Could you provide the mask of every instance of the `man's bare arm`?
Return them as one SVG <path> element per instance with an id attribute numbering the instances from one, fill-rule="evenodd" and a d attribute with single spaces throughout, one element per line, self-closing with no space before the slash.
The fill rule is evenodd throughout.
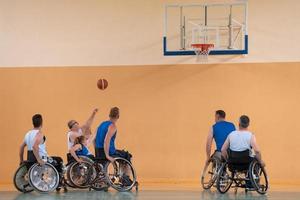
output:
<path id="1" fill-rule="evenodd" d="M 96 134 L 92 135 L 87 139 L 87 146 L 91 146 L 89 145 L 94 144 Z"/>
<path id="2" fill-rule="evenodd" d="M 44 161 L 40 158 L 39 153 L 39 146 L 43 138 L 43 134 L 40 132 L 42 131 L 38 132 L 36 136 L 35 137 L 35 141 L 33 147 L 33 152 L 35 157 L 39 164 L 44 164 Z"/>
<path id="3" fill-rule="evenodd" d="M 92 124 L 96 114 L 98 111 L 98 109 L 94 109 L 92 113 L 86 122 L 83 126 L 84 127 L 87 129 L 91 127 Z"/>
<path id="4" fill-rule="evenodd" d="M 81 145 L 79 144 L 77 144 L 73 146 L 69 151 L 72 156 L 76 161 L 80 163 L 81 162 L 83 161 L 76 155 L 76 151 L 81 148 Z"/>
<path id="5" fill-rule="evenodd" d="M 227 136 L 227 138 L 223 145 L 221 151 L 222 155 L 226 160 L 228 156 L 227 151 L 229 147 L 229 139 Z"/>
<path id="6" fill-rule="evenodd" d="M 24 159 L 23 158 L 24 153 L 24 149 L 26 145 L 26 144 L 27 143 L 23 142 L 20 147 L 19 151 L 20 165 L 22 163 Z"/>
<path id="7" fill-rule="evenodd" d="M 264 166 L 265 165 L 263 161 L 262 160 L 261 152 L 259 147 L 256 141 L 256 139 L 255 135 L 252 135 L 250 143 L 251 143 L 252 148 L 255 152 L 255 156 L 260 163 Z"/>
<path id="8" fill-rule="evenodd" d="M 115 134 L 116 128 L 114 125 L 110 125 L 104 141 L 104 149 L 106 157 L 108 160 L 113 161 L 113 159 L 109 154 L 109 148 L 111 139 L 114 134 Z"/>
<path id="9" fill-rule="evenodd" d="M 208 134 L 206 144 L 206 153 L 207 159 L 208 161 L 211 155 L 211 148 L 213 140 L 213 133 L 212 128 Z"/>

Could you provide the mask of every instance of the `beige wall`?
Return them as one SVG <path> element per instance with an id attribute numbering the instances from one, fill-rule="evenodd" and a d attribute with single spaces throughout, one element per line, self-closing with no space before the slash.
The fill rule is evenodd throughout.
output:
<path id="1" fill-rule="evenodd" d="M 1 160 L 0 171 L 1 182 L 11 182 L 14 171 L 18 164 L 18 148 L 27 130 L 31 128 L 31 116 L 38 112 L 44 115 L 44 131 L 47 136 L 48 151 L 52 155 L 65 156 L 67 148 L 66 135 L 67 128 L 66 123 L 69 119 L 76 119 L 83 123 L 94 107 L 99 107 L 100 111 L 96 118 L 93 129 L 102 121 L 106 119 L 109 108 L 118 105 L 121 109 L 121 114 L 117 144 L 119 148 L 123 147 L 131 151 L 134 156 L 134 162 L 139 178 L 145 181 L 162 180 L 181 180 L 198 181 L 205 157 L 204 146 L 207 133 L 213 122 L 215 109 L 224 109 L 228 114 L 228 120 L 235 122 L 241 114 L 248 114 L 251 119 L 251 129 L 256 135 L 272 182 L 300 182 L 299 160 L 295 159 L 300 153 L 300 125 L 298 121 L 300 110 L 299 104 L 300 100 L 300 63 L 276 63 L 271 64 L 233 64 L 211 65 L 184 65 L 119 67 L 37 68 L 0 68 L 0 119 L 1 135 L 0 144 L 1 148 L 0 155 Z M 110 82 L 107 90 L 101 91 L 97 89 L 96 83 L 99 77 L 105 77 Z"/>
<path id="2" fill-rule="evenodd" d="M 163 19 L 163 4 L 168 3 L 174 3 L 203 2 L 203 0 L 113 0 L 18 0 L 0 0 L 0 66 L 47 66 L 128 65 L 170 64 L 195 63 L 196 59 L 192 56 L 184 57 L 164 57 L 162 53 Z M 300 16 L 300 0 L 249 0 L 249 55 L 245 57 L 241 56 L 216 56 L 210 58 L 210 62 L 287 62 L 300 60 L 300 36 L 299 20 Z"/>

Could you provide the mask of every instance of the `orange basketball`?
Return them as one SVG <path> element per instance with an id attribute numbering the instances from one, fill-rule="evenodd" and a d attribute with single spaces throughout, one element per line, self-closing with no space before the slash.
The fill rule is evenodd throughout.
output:
<path id="1" fill-rule="evenodd" d="M 103 90 L 107 88 L 108 86 L 108 81 L 105 79 L 99 79 L 97 83 L 98 88 L 101 90 Z"/>

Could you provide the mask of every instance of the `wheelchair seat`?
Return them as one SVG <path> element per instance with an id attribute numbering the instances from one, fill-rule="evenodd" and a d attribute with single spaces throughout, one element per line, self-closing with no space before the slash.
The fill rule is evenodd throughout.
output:
<path id="1" fill-rule="evenodd" d="M 229 150 L 228 155 L 228 166 L 231 171 L 247 171 L 249 168 L 249 166 L 253 159 L 253 157 L 250 157 L 250 150 L 240 151 L 241 152 Z"/>
<path id="2" fill-rule="evenodd" d="M 95 157 L 94 160 L 96 162 L 104 163 L 109 161 L 105 158 L 100 157 Z"/>

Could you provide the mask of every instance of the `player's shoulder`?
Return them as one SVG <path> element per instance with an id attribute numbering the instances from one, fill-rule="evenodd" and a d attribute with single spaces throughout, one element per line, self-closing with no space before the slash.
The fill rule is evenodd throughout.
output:
<path id="1" fill-rule="evenodd" d="M 234 123 L 229 121 L 225 121 L 226 124 L 233 126 L 235 126 Z"/>
<path id="2" fill-rule="evenodd" d="M 117 127 L 115 123 L 111 123 L 109 126 L 110 129 L 116 129 Z"/>
<path id="3" fill-rule="evenodd" d="M 231 136 L 236 135 L 238 132 L 238 130 L 235 130 L 231 132 L 230 131 L 229 136 Z"/>
<path id="4" fill-rule="evenodd" d="M 248 134 L 254 137 L 255 135 L 252 131 L 248 131 Z"/>
<path id="5" fill-rule="evenodd" d="M 111 123 L 110 126 L 111 127 L 116 127 L 116 124 L 115 123 Z"/>
<path id="6" fill-rule="evenodd" d="M 38 130 L 37 135 L 42 136 L 43 136 L 43 131 L 42 130 Z"/>

